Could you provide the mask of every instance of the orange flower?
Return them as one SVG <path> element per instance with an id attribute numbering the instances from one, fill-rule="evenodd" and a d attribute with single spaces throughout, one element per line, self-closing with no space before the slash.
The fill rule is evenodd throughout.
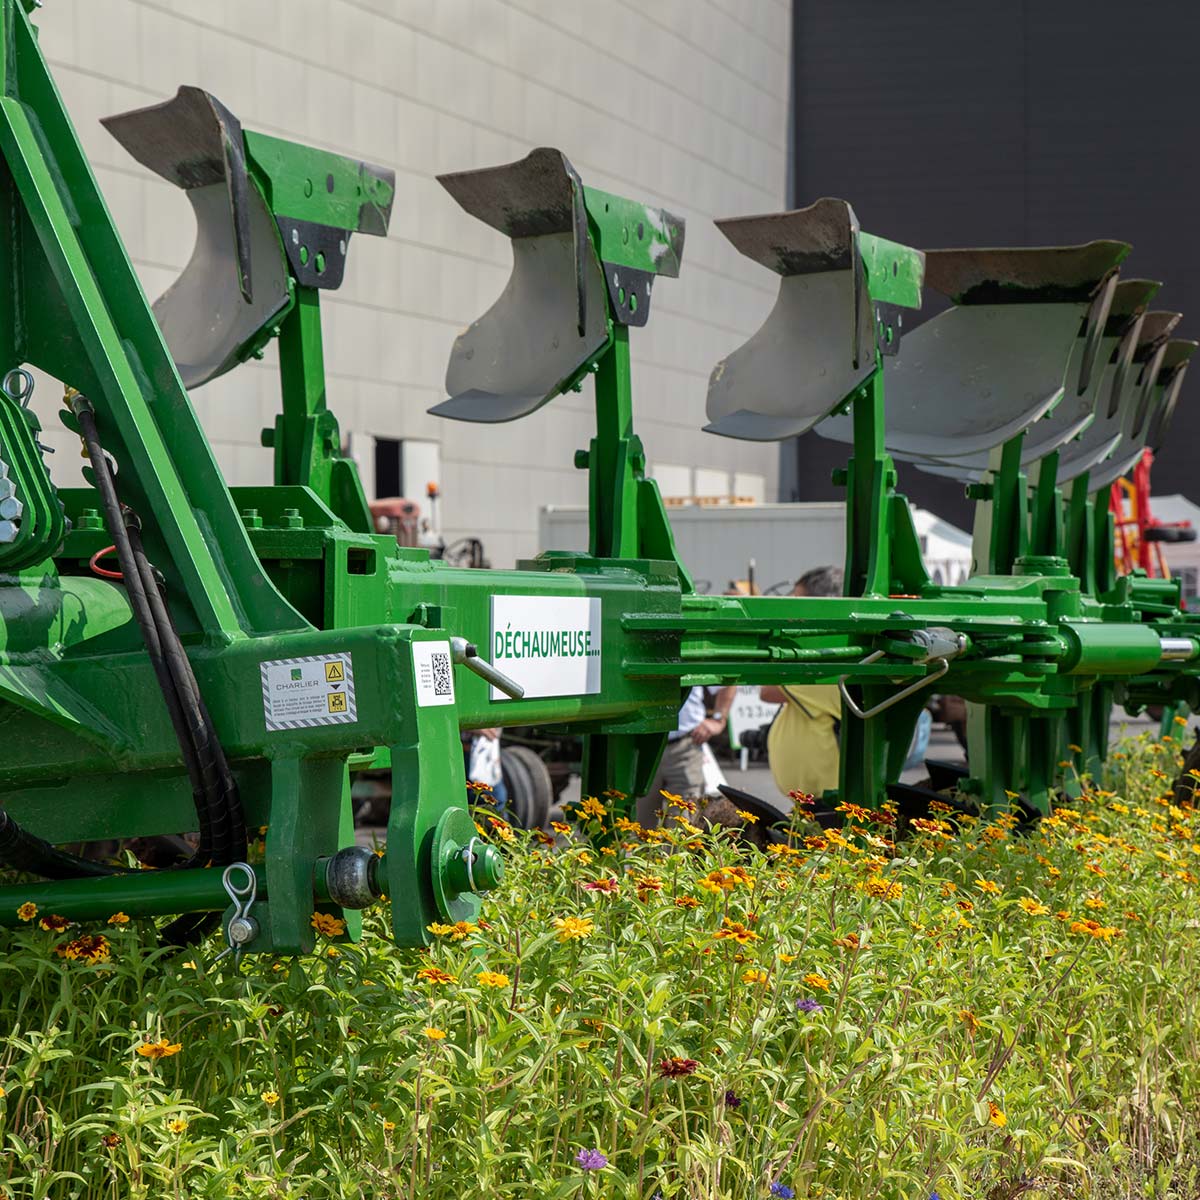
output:
<path id="1" fill-rule="evenodd" d="M 684 909 L 693 909 L 700 906 L 700 901 L 690 895 L 686 895 L 675 898 L 674 902 L 675 906 Z"/>
<path id="2" fill-rule="evenodd" d="M 43 930 L 54 932 L 59 932 L 69 927 L 71 923 L 67 918 L 56 914 L 50 914 L 40 919 L 38 923 Z"/>
<path id="3" fill-rule="evenodd" d="M 743 924 L 739 922 L 733 922 L 725 918 L 723 928 L 717 931 L 714 936 L 719 939 L 734 939 L 739 945 L 743 945 L 760 940 L 759 935 L 749 929 Z"/>
<path id="4" fill-rule="evenodd" d="M 814 972 L 809 972 L 803 978 L 803 982 L 811 988 L 828 992 L 830 988 L 830 982 L 826 977 Z"/>
<path id="5" fill-rule="evenodd" d="M 147 1041 L 136 1047 L 136 1053 L 140 1056 L 152 1060 L 173 1056 L 182 1050 L 182 1044 L 173 1044 L 165 1037 L 156 1042 Z"/>
<path id="6" fill-rule="evenodd" d="M 417 978 L 435 985 L 443 985 L 456 982 L 456 977 L 436 966 L 429 966 L 417 971 Z"/>
<path id="7" fill-rule="evenodd" d="M 322 934 L 329 937 L 339 936 L 345 933 L 345 921 L 327 913 L 314 912 L 309 923 L 313 929 Z"/>
<path id="8" fill-rule="evenodd" d="M 994 1102 L 988 1101 L 989 1117 L 989 1123 L 997 1127 L 1004 1127 L 1007 1123 L 1007 1118 L 1005 1113 Z"/>
<path id="9" fill-rule="evenodd" d="M 498 989 L 508 988 L 511 982 L 510 977 L 503 973 L 484 970 L 476 974 L 476 979 L 480 986 Z"/>
<path id="10" fill-rule="evenodd" d="M 970 1009 L 964 1009 L 959 1011 L 958 1017 L 966 1027 L 971 1036 L 978 1030 L 980 1024 L 976 1015 Z"/>
<path id="11" fill-rule="evenodd" d="M 37 905 L 30 901 L 26 901 L 17 908 L 17 915 L 20 920 L 27 922 L 31 921 L 36 917 L 38 910 Z"/>
<path id="12" fill-rule="evenodd" d="M 998 895 L 1003 891 L 1002 887 L 991 880 L 985 879 L 977 879 L 974 884 L 980 891 L 990 895 Z"/>

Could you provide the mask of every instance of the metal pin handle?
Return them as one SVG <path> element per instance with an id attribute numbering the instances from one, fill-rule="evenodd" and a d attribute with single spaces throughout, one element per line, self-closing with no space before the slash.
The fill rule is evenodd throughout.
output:
<path id="1" fill-rule="evenodd" d="M 850 676 L 842 676 L 838 682 L 839 691 L 844 702 L 852 714 L 862 720 L 868 720 L 936 681 L 949 672 L 948 660 L 939 658 L 931 661 L 938 666 L 935 671 L 911 684 L 868 710 L 861 709 L 849 694 L 845 681 Z M 860 665 L 872 662 L 883 656 L 883 651 L 877 651 L 862 660 Z"/>
<path id="2" fill-rule="evenodd" d="M 849 675 L 843 675 L 838 681 L 839 692 L 848 710 L 859 719 L 868 720 L 935 682 L 949 672 L 949 662 L 966 648 L 967 642 L 963 636 L 948 629 L 937 627 L 933 629 L 912 631 L 913 642 L 923 648 L 927 656 L 922 661 L 935 668 L 924 677 L 916 681 L 869 709 L 863 711 L 850 695 L 846 686 Z M 885 656 L 885 650 L 876 650 L 861 660 L 859 665 L 872 664 Z"/>
<path id="3" fill-rule="evenodd" d="M 453 663 L 464 666 L 513 699 L 523 699 L 525 694 L 524 688 L 479 656 L 475 645 L 460 637 L 452 637 L 450 641 Z"/>

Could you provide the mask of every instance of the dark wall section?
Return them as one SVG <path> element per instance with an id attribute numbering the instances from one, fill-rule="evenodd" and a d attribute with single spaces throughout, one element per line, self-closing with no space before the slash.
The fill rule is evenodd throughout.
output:
<path id="1" fill-rule="evenodd" d="M 1185 312 L 1178 335 L 1200 338 L 1200 86 L 1194 63 L 1200 40 L 1200 5 L 1191 0 L 1158 0 L 1147 26 L 1114 0 L 1057 0 L 1052 4 L 1024 2 L 986 7 L 953 0 L 926 0 L 905 6 L 892 0 L 795 0 L 795 194 L 797 206 L 829 194 L 850 200 L 864 229 L 922 248 L 962 245 L 1072 243 L 1107 237 L 1129 241 L 1135 248 L 1121 271 L 1165 282 L 1153 306 Z M 1154 469 L 1154 491 L 1200 497 L 1193 457 L 1200 440 L 1200 381 L 1191 379 Z M 781 499 L 825 499 L 841 495 L 830 483 L 830 470 L 845 463 L 845 448 L 810 433 L 781 447 Z M 970 517 L 961 487 L 900 464 L 901 486 L 913 501 L 962 524 Z"/>

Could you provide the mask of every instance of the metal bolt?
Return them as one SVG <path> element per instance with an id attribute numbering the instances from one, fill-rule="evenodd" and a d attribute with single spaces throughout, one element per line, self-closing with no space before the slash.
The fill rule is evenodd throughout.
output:
<path id="1" fill-rule="evenodd" d="M 13 481 L 6 477 L 0 477 L 0 500 L 7 499 L 15 496 L 15 485 Z"/>
<path id="2" fill-rule="evenodd" d="M 257 937 L 259 931 L 258 924 L 253 918 L 244 916 L 236 916 L 228 923 L 227 934 L 229 943 L 236 947 L 246 945 Z"/>
<path id="3" fill-rule="evenodd" d="M 22 502 L 14 497 L 8 497 L 0 500 L 0 519 L 15 521 L 19 519 L 23 513 L 23 506 Z"/>
<path id="4" fill-rule="evenodd" d="M 14 542 L 19 532 L 19 527 L 11 520 L 0 520 L 0 544 L 8 544 Z"/>

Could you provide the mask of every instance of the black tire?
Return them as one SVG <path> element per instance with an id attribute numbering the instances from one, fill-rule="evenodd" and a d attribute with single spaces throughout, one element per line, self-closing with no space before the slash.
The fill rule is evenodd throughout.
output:
<path id="1" fill-rule="evenodd" d="M 516 775 L 523 775 L 525 807 L 521 824 L 524 829 L 541 828 L 548 824 L 550 810 L 555 794 L 549 769 L 539 755 L 529 747 L 515 745 L 501 749 L 502 770 L 505 770 L 505 760 L 518 767 Z M 514 792 L 510 790 L 509 802 L 514 810 L 514 817 L 518 810 L 514 802 Z"/>
<path id="2" fill-rule="evenodd" d="M 531 828 L 530 821 L 532 815 L 530 798 L 534 789 L 524 762 L 513 756 L 511 748 L 501 747 L 501 768 L 503 780 L 507 790 L 507 818 L 517 827 L 527 829 Z"/>

